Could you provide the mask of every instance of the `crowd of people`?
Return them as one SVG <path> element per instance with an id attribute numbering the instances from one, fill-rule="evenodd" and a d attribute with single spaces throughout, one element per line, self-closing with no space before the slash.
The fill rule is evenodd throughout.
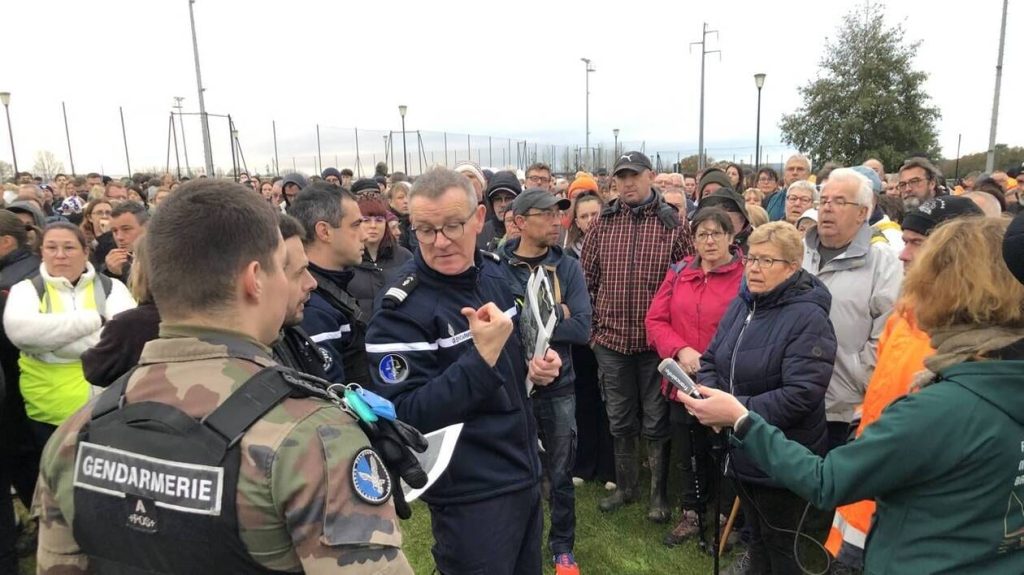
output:
<path id="1" fill-rule="evenodd" d="M 18 557 L 35 552 L 39 573 L 132 572 L 410 573 L 399 519 L 410 514 L 399 483 L 422 484 L 415 458 L 428 432 L 463 424 L 450 465 L 422 496 L 431 517 L 434 566 L 439 573 L 538 574 L 548 562 L 558 575 L 580 574 L 576 553 L 576 488 L 592 480 L 607 490 L 597 507 L 609 515 L 642 501 L 648 521 L 665 525 L 664 545 L 695 541 L 714 554 L 725 545 L 738 549 L 730 574 L 807 574 L 811 540 L 827 551 L 829 573 L 1024 573 L 1024 410 L 1013 387 L 1024 372 L 1024 224 L 1019 167 L 947 181 L 929 158 L 912 157 L 890 170 L 875 158 L 853 167 L 827 163 L 815 172 L 808 157 L 794 155 L 779 169 L 728 163 L 689 173 L 657 173 L 643 152 L 619 155 L 611 169 L 559 174 L 539 161 L 522 170 L 440 165 L 414 177 L 379 166 L 371 179 L 331 167 L 319 174 L 178 180 L 168 174 L 38 178 L 23 172 L 5 185 L 0 220 L 2 410 L 0 414 L 0 573 L 17 573 Z M 547 349 L 535 350 L 521 325 L 531 279 L 540 274 L 552 288 L 554 327 Z M 660 373 L 667 359 L 696 383 L 700 398 L 681 390 Z M 20 534 L 13 498 L 32 511 L 39 541 Z M 550 513 L 547 560 L 542 551 L 545 499 Z"/>

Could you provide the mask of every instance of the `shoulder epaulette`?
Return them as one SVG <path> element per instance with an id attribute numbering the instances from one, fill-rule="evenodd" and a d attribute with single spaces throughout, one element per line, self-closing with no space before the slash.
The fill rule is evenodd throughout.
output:
<path id="1" fill-rule="evenodd" d="M 401 305 L 418 285 L 418 280 L 415 273 L 411 273 L 388 289 L 386 291 L 382 299 L 381 305 L 389 309 L 394 309 Z"/>
<path id="2" fill-rule="evenodd" d="M 481 249 L 480 251 L 481 255 L 495 262 L 500 263 L 502 258 L 497 254 L 493 252 Z"/>

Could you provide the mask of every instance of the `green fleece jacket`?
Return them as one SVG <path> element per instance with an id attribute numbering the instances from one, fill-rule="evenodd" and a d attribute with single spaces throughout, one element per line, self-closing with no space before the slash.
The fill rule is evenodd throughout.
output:
<path id="1" fill-rule="evenodd" d="M 824 459 L 791 441 L 753 412 L 732 442 L 746 451 L 765 472 L 817 507 L 825 509 L 867 498 L 876 498 L 878 509 L 866 545 L 865 574 L 1024 574 L 1024 361 L 993 361 L 964 362 L 942 371 L 940 380 L 891 405 L 858 439 L 829 453 Z"/>

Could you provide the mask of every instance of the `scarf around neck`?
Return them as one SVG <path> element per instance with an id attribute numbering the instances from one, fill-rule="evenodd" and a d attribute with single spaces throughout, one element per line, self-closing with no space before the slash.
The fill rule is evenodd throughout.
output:
<path id="1" fill-rule="evenodd" d="M 959 325 L 951 327 L 937 328 L 930 333 L 932 347 L 936 350 L 934 354 L 924 360 L 925 370 L 916 375 L 911 389 L 916 391 L 937 381 L 937 374 L 950 367 L 969 360 L 984 360 L 988 354 L 1016 343 L 1024 338 L 1024 329 L 985 325 Z"/>

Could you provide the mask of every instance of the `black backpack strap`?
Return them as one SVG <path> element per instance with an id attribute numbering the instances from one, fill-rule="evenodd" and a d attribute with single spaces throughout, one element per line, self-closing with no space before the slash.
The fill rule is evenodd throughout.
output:
<path id="1" fill-rule="evenodd" d="M 122 404 L 122 399 L 125 393 L 127 385 L 131 377 L 138 366 L 136 366 L 120 377 L 107 387 L 99 396 L 93 408 L 91 419 L 95 420 L 119 408 Z"/>
<path id="2" fill-rule="evenodd" d="M 342 289 L 329 278 L 322 275 L 311 269 L 310 272 L 317 281 L 317 286 L 316 291 L 325 296 L 333 306 L 344 311 L 351 321 L 365 328 L 367 324 L 368 319 L 358 305 L 357 301 L 349 294 Z"/>
<path id="3" fill-rule="evenodd" d="M 284 379 L 281 366 L 274 365 L 263 369 L 251 377 L 219 406 L 203 420 L 203 424 L 212 429 L 225 438 L 229 447 L 238 441 L 249 427 L 292 393 L 293 387 Z"/>

